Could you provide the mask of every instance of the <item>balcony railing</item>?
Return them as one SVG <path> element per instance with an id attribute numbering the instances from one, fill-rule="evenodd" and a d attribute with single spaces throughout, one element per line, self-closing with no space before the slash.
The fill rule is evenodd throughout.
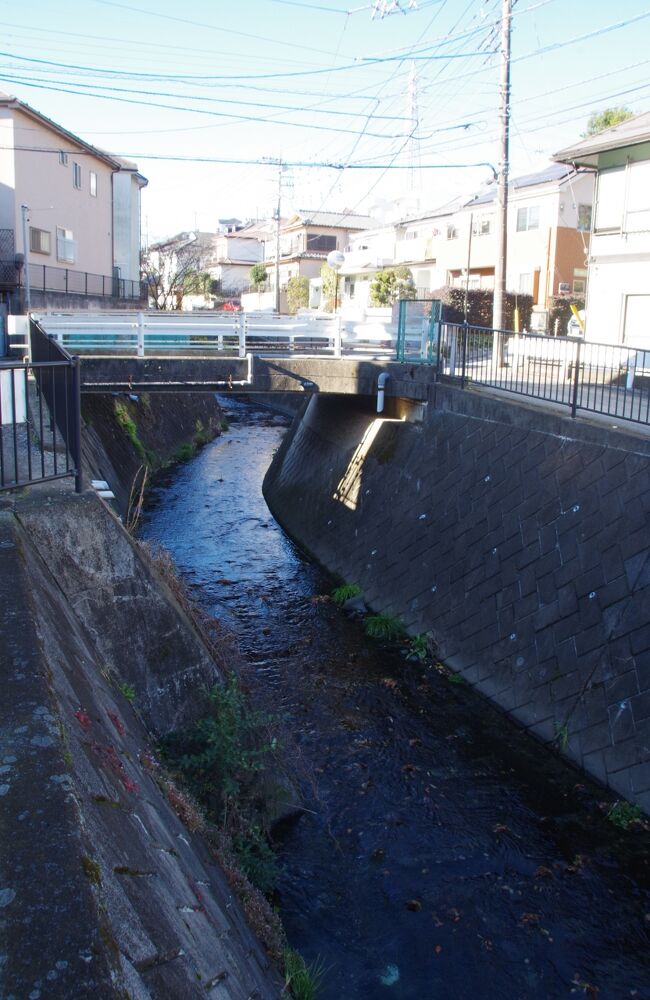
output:
<path id="1" fill-rule="evenodd" d="M 51 292 L 123 299 L 145 299 L 147 295 L 147 286 L 143 282 L 48 265 L 29 262 L 27 266 L 30 290 L 40 292 Z M 9 289 L 24 288 L 26 284 L 25 266 L 18 267 L 14 261 L 0 260 L 0 286 Z"/>

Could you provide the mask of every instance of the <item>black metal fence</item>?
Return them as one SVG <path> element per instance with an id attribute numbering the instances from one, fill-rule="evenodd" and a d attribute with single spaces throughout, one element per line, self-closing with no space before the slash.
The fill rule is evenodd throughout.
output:
<path id="1" fill-rule="evenodd" d="M 45 292 L 52 292 L 124 299 L 146 299 L 148 292 L 144 282 L 74 270 L 38 263 L 30 262 L 25 266 L 18 267 L 13 260 L 0 260 L 0 284 L 8 287 L 19 288 L 26 286 L 26 277 L 29 277 L 30 291 Z"/>
<path id="2" fill-rule="evenodd" d="M 0 440 L 0 490 L 10 490 L 42 482 L 74 477 L 77 493 L 82 491 L 81 455 L 80 360 L 72 357 L 32 321 L 30 333 L 31 347 L 31 362 L 0 361 L 0 412 L 2 417 Z"/>
<path id="3" fill-rule="evenodd" d="M 520 334 L 461 324 L 443 323 L 439 325 L 436 359 L 438 376 L 457 378 L 462 385 L 471 383 L 567 406 L 572 417 L 582 410 L 650 425 L 650 348 L 585 342 L 582 338 L 557 337 L 532 334 Z"/>

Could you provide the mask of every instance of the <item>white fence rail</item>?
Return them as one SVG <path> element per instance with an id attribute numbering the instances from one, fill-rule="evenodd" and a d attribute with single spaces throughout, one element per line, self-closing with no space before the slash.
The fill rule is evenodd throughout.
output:
<path id="1" fill-rule="evenodd" d="M 103 353 L 128 356 L 217 352 L 244 358 L 247 353 L 288 353 L 325 354 L 335 357 L 350 353 L 375 354 L 393 353 L 396 333 L 394 325 L 388 321 L 370 320 L 366 322 L 345 321 L 339 316 L 306 316 L 290 317 L 264 314 L 226 313 L 123 312 L 71 313 L 43 313 L 36 316 L 43 328 L 68 350 L 74 354 Z"/>

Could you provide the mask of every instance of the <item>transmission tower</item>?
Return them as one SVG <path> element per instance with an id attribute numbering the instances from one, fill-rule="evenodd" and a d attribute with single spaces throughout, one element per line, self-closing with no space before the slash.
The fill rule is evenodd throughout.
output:
<path id="1" fill-rule="evenodd" d="M 371 7 L 371 18 L 375 19 L 376 17 L 383 18 L 392 14 L 401 13 L 405 15 L 410 11 L 417 10 L 417 0 L 373 0 Z"/>

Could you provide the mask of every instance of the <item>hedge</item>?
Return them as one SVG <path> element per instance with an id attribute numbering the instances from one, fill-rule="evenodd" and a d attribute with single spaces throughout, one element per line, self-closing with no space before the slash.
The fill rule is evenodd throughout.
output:
<path id="1" fill-rule="evenodd" d="M 493 301 L 494 295 L 493 290 L 481 289 L 470 289 L 468 293 L 468 321 L 470 325 L 492 328 Z M 533 301 L 532 295 L 506 292 L 504 298 L 504 329 L 514 330 L 514 310 L 518 306 L 519 314 L 519 330 L 530 329 Z M 446 322 L 463 323 L 464 317 L 465 289 L 452 286 L 445 286 L 429 294 L 431 298 L 441 300 L 443 306 L 442 317 Z"/>

